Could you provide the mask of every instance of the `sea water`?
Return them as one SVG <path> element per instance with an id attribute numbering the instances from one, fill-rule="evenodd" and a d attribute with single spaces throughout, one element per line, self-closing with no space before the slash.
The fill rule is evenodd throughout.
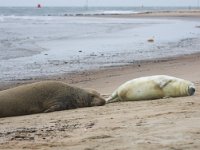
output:
<path id="1" fill-rule="evenodd" d="M 192 7 L 141 7 L 143 6 L 139 7 L 90 7 L 86 6 L 88 7 L 42 7 L 42 9 L 38 9 L 37 7 L 0 7 L 0 15 L 7 16 L 78 16 L 97 15 L 117 14 L 123 14 L 140 13 L 145 12 L 164 11 L 170 11 L 179 10 L 192 9 Z"/>
<path id="2" fill-rule="evenodd" d="M 138 13 L 139 7 L 137 11 L 129 8 L 117 9 L 105 8 L 100 11 L 99 9 L 89 10 L 78 8 L 70 10 L 69 8 L 46 8 L 39 10 L 36 8 L 0 8 L 0 81 L 11 80 L 24 79 L 49 75 L 53 75 L 91 69 L 96 69 L 108 66 L 122 65 L 150 59 L 161 58 L 194 53 L 200 51 L 200 29 L 196 27 L 200 25 L 199 21 L 172 19 L 137 19 L 129 18 L 95 17 L 96 12 L 111 14 L 111 12 L 122 14 L 127 13 Z M 154 39 L 153 43 L 148 42 L 148 39 Z M 94 14 L 93 18 L 85 14 Z M 139 11 L 148 11 L 143 9 Z M 84 16 L 79 15 L 84 14 Z"/>

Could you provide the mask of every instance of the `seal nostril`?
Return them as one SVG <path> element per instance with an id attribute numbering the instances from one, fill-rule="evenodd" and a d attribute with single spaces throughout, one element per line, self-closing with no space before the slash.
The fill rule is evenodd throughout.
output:
<path id="1" fill-rule="evenodd" d="M 194 95 L 195 91 L 195 88 L 194 87 L 190 87 L 189 89 L 189 93 L 190 95 Z"/>
<path id="2" fill-rule="evenodd" d="M 195 88 L 192 88 L 193 94 L 195 93 Z"/>

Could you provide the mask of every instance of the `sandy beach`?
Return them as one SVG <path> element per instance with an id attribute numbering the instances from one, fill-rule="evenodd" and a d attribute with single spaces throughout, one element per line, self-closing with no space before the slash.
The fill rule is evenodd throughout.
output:
<path id="1" fill-rule="evenodd" d="M 199 69 L 200 63 L 200 53 L 187 54 L 164 58 L 142 61 L 133 62 L 126 65 L 119 65 L 90 70 L 57 75 L 46 76 L 42 76 L 38 78 L 22 80 L 5 81 L 1 81 L 1 90 L 27 83 L 43 80 L 56 80 L 63 81 L 76 86 L 84 88 L 92 88 L 97 90 L 106 98 L 120 85 L 126 81 L 137 77 L 164 74 L 173 76 L 189 80 L 195 83 L 196 88 L 196 92 L 194 96 L 186 97 L 161 99 L 155 100 L 132 102 L 127 102 L 113 103 L 98 107 L 85 108 L 70 110 L 48 113 L 23 116 L 16 117 L 0 118 L 0 149 L 71 149 L 95 150 L 108 149 L 114 150 L 141 149 L 164 149 L 168 150 L 189 149 L 200 149 L 200 103 L 199 99 L 200 93 L 200 73 Z M 196 16 L 200 17 L 200 12 L 194 16 L 188 16 L 182 19 L 192 18 L 196 21 L 200 20 Z M 168 18 L 168 13 L 165 15 L 151 15 L 151 17 Z M 182 17 L 182 13 L 177 13 L 175 17 Z M 134 17 L 132 16 L 123 16 L 126 17 Z"/>
<path id="2" fill-rule="evenodd" d="M 158 17 L 164 18 L 162 17 L 166 18 L 170 18 L 170 17 L 174 18 L 178 17 L 179 18 L 191 18 L 196 17 L 194 18 L 199 19 L 200 11 L 198 8 L 196 9 L 191 9 L 174 11 L 157 11 L 153 12 L 149 11 L 150 12 L 146 11 L 148 12 L 142 12 L 138 14 L 130 14 L 125 16 L 133 17 L 137 17 L 141 18 L 142 17 L 146 17 L 146 18 L 148 17 L 153 18 L 151 17 L 160 18 Z M 118 16 L 124 17 L 124 15 L 115 15 Z M 107 16 L 111 16 L 113 15 L 109 15 Z"/>

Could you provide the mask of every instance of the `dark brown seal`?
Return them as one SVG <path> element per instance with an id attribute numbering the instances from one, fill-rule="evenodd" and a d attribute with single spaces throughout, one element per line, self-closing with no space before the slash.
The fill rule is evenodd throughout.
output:
<path id="1" fill-rule="evenodd" d="M 6 90 L 2 91 L 0 91 L 0 117 L 16 116 L 32 114 L 46 112 L 50 112 L 64 110 L 84 107 L 99 106 L 103 105 L 105 104 L 105 100 L 96 91 L 83 89 L 77 87 L 71 86 L 67 84 L 62 82 L 52 81 L 42 81 L 44 82 L 40 82 L 24 85 Z"/>

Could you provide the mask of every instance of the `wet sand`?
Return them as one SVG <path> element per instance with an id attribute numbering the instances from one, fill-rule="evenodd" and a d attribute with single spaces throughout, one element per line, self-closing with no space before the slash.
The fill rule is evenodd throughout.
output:
<path id="1" fill-rule="evenodd" d="M 59 80 L 81 87 L 93 88 L 97 90 L 106 97 L 121 84 L 126 81 L 137 77 L 161 74 L 166 74 L 190 80 L 195 83 L 196 89 L 195 95 L 190 97 L 170 98 L 146 101 L 130 102 L 124 102 L 108 104 L 104 106 L 62 111 L 44 114 L 38 114 L 25 116 L 4 118 L 0 118 L 0 149 L 82 149 L 86 150 L 107 149 L 131 149 L 188 149 L 200 149 L 200 103 L 199 99 L 200 93 L 200 73 L 199 69 L 200 63 L 200 53 L 187 55 L 171 58 L 136 63 L 124 66 L 118 66 L 70 74 L 46 77 L 34 80 L 22 81 L 14 81 L 9 83 L 1 84 L 1 90 L 6 88 L 29 82 L 34 82 L 40 80 Z"/>
<path id="2" fill-rule="evenodd" d="M 104 15 L 101 18 L 96 16 L 92 17 L 82 16 L 84 17 L 74 17 L 44 16 L 32 17 L 34 16 L 25 17 L 21 16 L 9 17 L 4 16 L 1 24 L 0 25 L 0 32 L 2 35 L 0 38 L 0 81 L 19 80 L 26 80 L 39 77 L 86 70 L 96 69 L 103 66 L 118 65 L 123 65 L 138 61 L 157 58 L 170 57 L 175 55 L 188 54 L 200 52 L 200 37 L 199 20 L 193 17 L 188 20 L 189 17 L 175 18 L 162 17 L 158 18 L 149 17 L 148 19 L 144 18 L 135 18 L 129 15 L 120 15 L 116 16 L 124 18 L 109 18 Z M 153 40 L 155 42 L 149 42 L 149 40 Z M 176 34 L 172 33 L 176 30 Z"/>

